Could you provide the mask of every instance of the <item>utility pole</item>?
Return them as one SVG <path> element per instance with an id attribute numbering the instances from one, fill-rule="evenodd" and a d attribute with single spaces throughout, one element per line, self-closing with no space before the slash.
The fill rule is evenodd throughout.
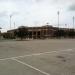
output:
<path id="1" fill-rule="evenodd" d="M 0 26 L 0 40 L 1 38 L 1 30 L 2 28 Z"/>
<path id="2" fill-rule="evenodd" d="M 73 15 L 73 30 L 74 28 L 74 23 L 75 17 Z"/>
<path id="3" fill-rule="evenodd" d="M 58 29 L 59 27 L 59 16 L 60 12 L 59 11 L 57 12 L 58 18 Z"/>
<path id="4" fill-rule="evenodd" d="M 15 21 L 14 23 L 14 30 L 15 28 Z"/>
<path id="5" fill-rule="evenodd" d="M 10 15 L 10 31 L 11 29 L 11 19 L 13 15 Z"/>

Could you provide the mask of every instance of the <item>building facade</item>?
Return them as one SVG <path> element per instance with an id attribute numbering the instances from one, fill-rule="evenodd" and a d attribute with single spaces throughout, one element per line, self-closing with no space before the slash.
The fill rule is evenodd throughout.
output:
<path id="1" fill-rule="evenodd" d="M 54 30 L 52 26 L 45 25 L 47 26 L 37 27 L 29 27 L 28 30 L 28 38 L 39 39 L 49 38 L 53 37 L 54 33 L 55 30 Z"/>
<path id="2" fill-rule="evenodd" d="M 27 38 L 32 39 L 39 39 L 50 38 L 54 36 L 54 32 L 57 31 L 55 29 L 57 28 L 53 29 L 55 28 L 49 25 L 44 25 L 46 26 L 36 27 L 26 27 L 28 30 L 28 34 Z M 12 29 L 14 30 L 10 30 L 6 32 L 8 33 L 10 37 L 14 37 L 14 32 L 19 30 L 17 29 Z"/>
<path id="3" fill-rule="evenodd" d="M 26 38 L 31 39 L 40 39 L 51 38 L 55 37 L 53 38 L 60 37 L 75 37 L 75 30 L 73 29 L 63 28 L 59 28 L 48 25 L 44 25 L 46 26 L 36 27 L 25 27 L 26 30 L 27 28 L 27 34 Z M 15 33 L 14 35 L 15 31 L 18 31 L 20 29 L 18 28 L 19 29 L 8 30 L 7 33 L 3 34 L 5 36 L 3 37 L 13 38 L 11 39 L 16 38 Z M 21 26 L 22 29 L 24 26 Z"/>

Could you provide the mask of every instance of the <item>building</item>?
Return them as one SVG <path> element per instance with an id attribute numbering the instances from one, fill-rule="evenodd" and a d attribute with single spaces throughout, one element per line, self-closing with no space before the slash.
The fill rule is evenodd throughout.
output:
<path id="1" fill-rule="evenodd" d="M 37 27 L 29 27 L 28 30 L 28 38 L 38 39 L 49 38 L 53 37 L 54 33 L 55 30 L 54 30 L 52 26 L 46 25 L 47 26 Z"/>
<path id="2" fill-rule="evenodd" d="M 50 38 L 54 36 L 54 32 L 57 31 L 54 29 L 57 29 L 49 25 L 44 25 L 46 26 L 38 27 L 26 27 L 28 30 L 28 34 L 27 38 L 32 39 L 39 39 Z M 14 30 L 9 30 L 6 32 L 10 35 L 8 36 L 14 37 L 14 32 L 19 30 L 17 29 L 12 29 Z"/>
<path id="3" fill-rule="evenodd" d="M 36 27 L 24 27 L 26 28 L 28 33 L 26 38 L 33 39 L 40 39 L 51 38 L 60 36 L 61 37 L 67 37 L 71 35 L 72 35 L 72 30 L 74 33 L 73 37 L 74 36 L 75 38 L 75 31 L 73 31 L 73 29 L 64 28 L 60 28 L 54 27 L 50 25 L 44 25 L 46 26 Z M 5 36 L 5 33 L 4 36 L 10 38 L 15 38 L 14 32 L 17 31 L 18 31 L 18 29 L 14 29 L 12 30 L 8 30 Z M 22 29 L 24 26 L 21 26 Z M 60 32 L 59 33 L 59 31 L 60 31 Z"/>

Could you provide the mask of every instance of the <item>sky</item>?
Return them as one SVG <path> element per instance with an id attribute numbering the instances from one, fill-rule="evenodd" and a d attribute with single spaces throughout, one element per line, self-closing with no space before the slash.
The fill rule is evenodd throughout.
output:
<path id="1" fill-rule="evenodd" d="M 58 26 L 58 17 L 57 13 L 58 11 L 60 12 L 59 17 L 59 26 L 62 27 L 66 27 L 73 28 L 73 16 L 75 16 L 75 0 L 0 0 L 0 27 L 2 28 L 1 31 L 3 32 L 7 32 L 5 31 L 10 30 L 10 15 L 12 15 L 11 20 L 11 29 L 18 28 L 20 26 L 42 26 L 47 24 L 47 23 L 53 26 Z"/>

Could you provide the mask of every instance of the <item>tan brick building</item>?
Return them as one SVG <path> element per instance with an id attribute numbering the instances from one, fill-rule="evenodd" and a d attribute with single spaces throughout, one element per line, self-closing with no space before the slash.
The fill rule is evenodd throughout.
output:
<path id="1" fill-rule="evenodd" d="M 44 25 L 46 26 L 36 27 L 26 27 L 28 30 L 28 34 L 27 38 L 32 39 L 40 39 L 49 38 L 53 37 L 54 33 L 56 30 L 57 29 L 49 25 Z M 17 31 L 19 29 L 15 29 L 7 31 L 7 33 L 10 33 L 10 36 L 13 37 L 14 37 L 14 31 Z"/>
<path id="2" fill-rule="evenodd" d="M 69 37 L 70 36 L 69 33 L 72 29 L 73 32 L 73 29 L 64 28 L 60 28 L 54 27 L 50 25 L 44 25 L 46 26 L 36 27 L 24 27 L 27 28 L 28 34 L 26 38 L 33 39 L 39 39 L 52 38 L 58 36 L 57 34 L 59 33 L 55 33 L 59 30 L 61 30 L 62 37 Z M 7 33 L 4 34 L 5 37 L 11 38 L 15 38 L 14 32 L 17 31 L 18 31 L 18 29 L 14 29 L 12 30 L 8 30 Z M 20 26 L 23 27 L 25 26 Z M 63 34 L 62 32 L 63 29 Z M 60 34 L 60 36 L 61 36 L 61 35 Z"/>
<path id="3" fill-rule="evenodd" d="M 55 31 L 52 26 L 46 25 L 47 26 L 37 27 L 29 27 L 28 30 L 28 35 L 29 33 L 28 38 L 40 39 L 43 38 L 50 38 L 54 35 L 54 31 Z"/>

